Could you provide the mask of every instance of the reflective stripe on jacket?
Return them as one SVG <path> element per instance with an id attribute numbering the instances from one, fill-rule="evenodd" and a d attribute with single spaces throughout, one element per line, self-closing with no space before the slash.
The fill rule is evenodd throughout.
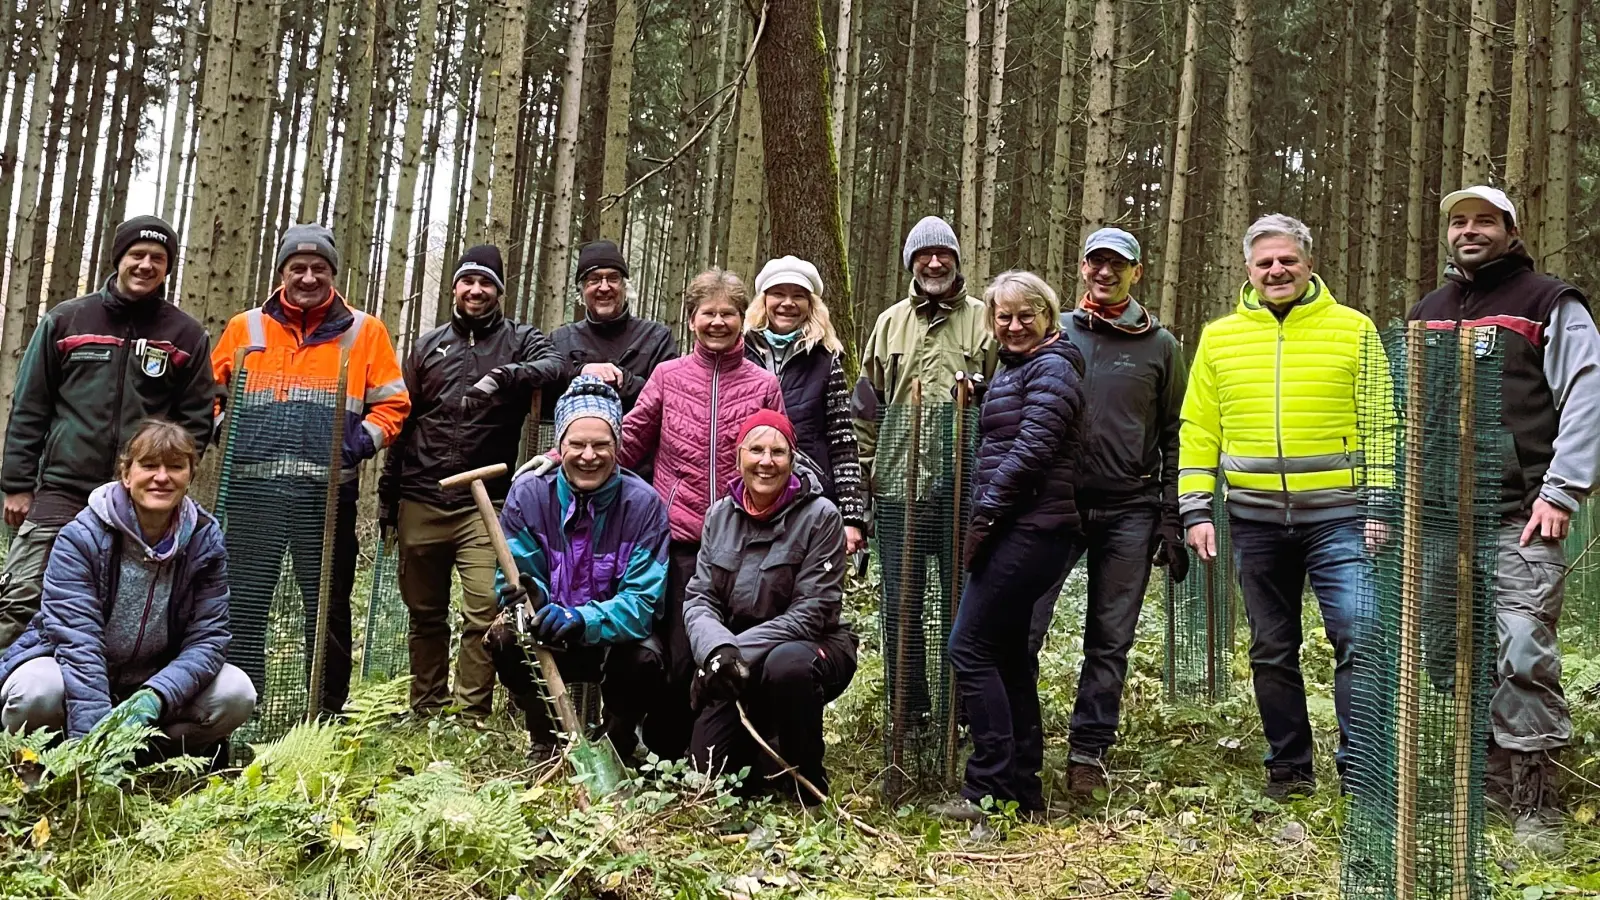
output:
<path id="1" fill-rule="evenodd" d="M 1368 316 L 1338 303 L 1316 275 L 1307 294 L 1280 322 L 1250 285 L 1243 287 L 1236 312 L 1206 326 L 1190 374 L 1180 439 L 1180 504 L 1185 526 L 1210 520 L 1218 468 L 1225 477 L 1229 512 L 1241 518 L 1292 525 L 1360 516 L 1364 489 L 1392 487 L 1395 418 L 1391 377 L 1378 333 Z"/>

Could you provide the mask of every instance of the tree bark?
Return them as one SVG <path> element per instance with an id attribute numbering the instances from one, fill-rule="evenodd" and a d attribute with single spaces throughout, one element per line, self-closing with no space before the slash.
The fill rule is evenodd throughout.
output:
<path id="1" fill-rule="evenodd" d="M 835 143 L 835 150 L 842 155 L 848 89 L 854 18 L 852 0 L 839 0 L 835 45 L 832 62 L 831 134 Z"/>
<path id="2" fill-rule="evenodd" d="M 895 144 L 896 159 L 894 187 L 890 199 L 893 206 L 890 228 L 887 233 L 887 249 L 883 264 L 885 284 L 875 308 L 880 309 L 898 299 L 901 284 L 905 277 L 901 242 L 905 225 L 907 170 L 909 163 L 909 139 L 913 126 L 914 93 L 912 86 L 916 71 L 919 10 L 920 0 L 911 0 L 908 21 L 907 55 L 901 92 L 900 138 Z"/>
<path id="3" fill-rule="evenodd" d="M 762 195 L 765 190 L 762 151 L 763 140 L 757 69 L 753 67 L 748 73 L 739 102 L 739 131 L 727 256 L 727 268 L 747 279 L 754 279 L 759 235 Z"/>
<path id="4" fill-rule="evenodd" d="M 1423 276 L 1423 263 L 1426 210 L 1433 205 L 1426 183 L 1426 166 L 1428 161 L 1429 81 L 1430 46 L 1429 35 L 1431 17 L 1430 0 L 1415 0 L 1415 12 L 1411 79 L 1412 83 L 1407 192 L 1407 237 L 1405 263 L 1406 306 L 1427 292 Z"/>
<path id="5" fill-rule="evenodd" d="M 767 30 L 756 52 L 762 93 L 762 126 L 768 205 L 774 212 L 771 223 L 771 245 L 815 263 L 821 275 L 836 331 L 845 345 L 845 359 L 854 360 L 854 316 L 837 190 L 838 173 L 828 139 L 829 126 L 820 3 L 816 0 L 769 0 Z"/>
<path id="6" fill-rule="evenodd" d="M 1541 234 L 1542 247 L 1538 248 L 1544 270 L 1559 277 L 1571 277 L 1570 228 L 1570 207 L 1574 181 L 1572 169 L 1575 150 L 1580 29 L 1579 16 L 1580 0 L 1554 0 L 1552 7 L 1551 48 L 1551 100 L 1548 119 L 1549 147 L 1547 170 L 1548 183 Z"/>
<path id="7" fill-rule="evenodd" d="M 163 180 L 159 214 L 171 219 L 174 215 L 177 204 L 177 191 L 183 166 L 183 136 L 189 133 L 187 125 L 191 101 L 198 82 L 197 61 L 197 38 L 201 26 L 200 11 L 203 0 L 189 0 L 187 17 L 182 20 L 183 37 L 179 69 L 176 75 L 176 98 L 173 125 L 173 139 L 169 148 L 165 176 Z"/>
<path id="8" fill-rule="evenodd" d="M 715 264 L 712 243 L 713 233 L 712 229 L 713 221 L 718 218 L 716 201 L 721 160 L 720 141 L 715 138 L 722 129 L 713 123 L 710 140 L 706 143 L 706 162 L 700 188 L 697 244 L 702 265 L 709 267 Z M 733 11 L 728 0 L 721 0 L 718 22 L 719 37 L 711 92 L 721 92 L 727 76 L 727 61 L 729 50 L 729 32 Z"/>
<path id="9" fill-rule="evenodd" d="M 973 272 L 975 285 L 987 285 L 990 275 L 990 263 L 993 240 L 996 177 L 1001 146 L 1001 134 L 1009 0 L 994 0 L 993 45 L 990 71 L 984 155 L 979 193 L 979 219 L 976 240 L 977 253 Z"/>
<path id="10" fill-rule="evenodd" d="M 567 287 L 571 246 L 571 223 L 573 203 L 573 179 L 579 110 L 588 22 L 588 0 L 572 0 L 565 70 L 562 82 L 562 96 L 557 130 L 555 163 L 553 169 L 554 196 L 544 242 L 546 256 L 540 282 L 540 326 L 547 334 L 565 319 L 563 298 Z"/>
<path id="11" fill-rule="evenodd" d="M 505 17 L 501 30 L 501 48 L 499 56 L 497 107 L 495 114 L 492 200 L 487 235 L 487 241 L 507 250 L 514 236 L 512 216 L 515 168 L 518 149 L 515 136 L 520 111 L 523 61 L 523 39 L 527 17 L 527 0 L 506 0 Z"/>
<path id="12" fill-rule="evenodd" d="M 864 16 L 855 15 L 852 22 L 852 35 L 848 66 L 845 111 L 842 130 L 839 134 L 840 148 L 839 157 L 841 217 L 846 236 L 850 233 L 853 213 L 858 133 L 860 129 L 859 116 L 862 27 Z M 847 263 L 850 244 L 846 241 Z"/>
<path id="13" fill-rule="evenodd" d="M 304 184 L 297 218 L 300 223 L 316 222 L 326 189 L 326 150 L 331 137 L 328 126 L 333 84 L 335 75 L 339 33 L 343 22 L 345 0 L 327 0 L 327 13 L 324 22 L 317 67 L 317 88 L 310 121 L 305 134 L 308 138 L 303 180 Z M 359 3 L 367 0 L 354 0 Z"/>
<path id="14" fill-rule="evenodd" d="M 1378 45 L 1376 76 L 1373 100 L 1373 117 L 1369 130 L 1369 145 L 1367 166 L 1368 178 L 1362 254 L 1362 277 L 1359 305 L 1373 320 L 1382 321 L 1381 311 L 1387 306 L 1385 286 L 1389 276 L 1383 271 L 1381 251 L 1384 247 L 1387 213 L 1385 199 L 1385 180 L 1387 169 L 1387 141 L 1389 65 L 1389 33 L 1394 20 L 1393 0 L 1381 0 L 1375 29 Z M 1344 297 L 1345 302 L 1355 304 L 1356 298 Z"/>
<path id="15" fill-rule="evenodd" d="M 981 62 L 981 0 L 966 0 L 965 33 L 964 37 L 965 61 L 963 88 L 963 118 L 959 226 L 960 256 L 963 263 L 969 264 L 976 259 L 978 223 L 979 133 L 981 106 L 979 98 Z"/>
<path id="16" fill-rule="evenodd" d="M 1354 141 L 1357 101 L 1357 54 L 1360 47 L 1360 34 L 1357 30 L 1357 3 L 1351 2 L 1346 5 L 1343 39 L 1343 65 L 1342 122 L 1339 139 L 1338 174 L 1334 188 L 1335 210 L 1331 224 L 1336 234 L 1326 243 L 1338 249 L 1332 266 L 1327 270 L 1330 285 L 1336 296 L 1350 293 L 1352 265 L 1351 244 L 1353 206 L 1352 197 L 1356 190 Z"/>
<path id="17" fill-rule="evenodd" d="M 348 110 L 345 119 L 345 137 L 340 155 L 340 169 L 332 223 L 341 261 L 337 282 L 348 297 L 361 292 L 361 277 L 367 265 L 360 259 L 370 244 L 361 240 L 363 229 L 370 229 L 371 208 L 364 204 L 368 184 L 374 175 L 369 169 L 371 145 L 374 139 L 370 118 L 374 109 L 373 92 L 375 79 L 376 7 L 378 0 L 356 0 L 352 39 L 353 60 L 349 71 Z"/>
<path id="18" fill-rule="evenodd" d="M 605 126 L 605 148 L 602 183 L 602 208 L 599 235 L 620 243 L 624 239 L 624 205 L 619 196 L 627 184 L 632 85 L 634 77 L 634 47 L 638 32 L 636 0 L 617 0 L 610 65 L 611 65 Z"/>
<path id="19" fill-rule="evenodd" d="M 1115 0 L 1095 0 L 1094 27 L 1090 55 L 1090 81 L 1087 108 L 1087 129 L 1085 149 L 1085 168 L 1082 191 L 1079 240 L 1106 223 L 1106 201 L 1113 175 L 1111 169 L 1111 135 L 1113 128 L 1114 62 L 1117 50 L 1117 6 Z"/>
<path id="20" fill-rule="evenodd" d="M 22 132 L 28 80 L 37 69 L 37 56 L 29 57 L 30 37 L 36 45 L 38 39 L 37 28 L 32 36 L 24 29 L 19 29 L 19 43 L 17 53 L 11 63 L 12 85 L 10 95 L 8 122 L 4 147 L 0 152 L 0 205 L 4 205 L 6 212 L 0 214 L 0 259 L 11 259 L 14 251 L 9 242 L 13 210 L 20 212 L 29 198 L 18 196 L 13 200 L 19 148 Z M 40 7 L 52 0 L 31 0 L 25 12 L 30 22 L 45 15 Z M 4 273 L 0 273 L 0 283 L 4 283 Z M 0 298 L 6 294 L 0 289 Z"/>
<path id="21" fill-rule="evenodd" d="M 1515 0 L 1513 35 L 1511 51 L 1509 109 L 1506 143 L 1505 187 L 1509 195 L 1520 200 L 1527 195 L 1528 161 L 1531 107 L 1529 77 L 1531 8 L 1529 0 Z"/>
<path id="22" fill-rule="evenodd" d="M 1493 36 L 1494 0 L 1471 0 L 1471 15 L 1467 56 L 1466 113 L 1463 135 L 1461 170 L 1461 183 L 1467 185 L 1488 183 L 1491 176 L 1491 145 L 1495 112 Z"/>
<path id="23" fill-rule="evenodd" d="M 1182 250 L 1187 207 L 1189 161 L 1197 102 L 1197 62 L 1201 21 L 1200 0 L 1188 0 L 1179 92 L 1179 110 L 1172 169 L 1171 189 L 1167 204 L 1167 224 L 1163 255 L 1163 264 L 1157 316 L 1164 322 L 1176 325 L 1176 301 L 1181 270 Z"/>
<path id="24" fill-rule="evenodd" d="M 480 236 L 486 233 L 494 144 L 494 134 L 499 97 L 500 80 L 495 74 L 502 63 L 501 49 L 506 25 L 505 0 L 486 0 L 486 9 L 482 22 L 478 55 L 478 92 L 473 143 L 470 186 L 465 200 L 466 212 L 460 249 L 480 242 Z"/>
<path id="25" fill-rule="evenodd" d="M 408 295 L 404 292 L 406 266 L 412 258 L 413 240 L 411 229 L 414 210 L 417 205 L 416 186 L 424 123 L 429 105 L 428 89 L 434 60 L 437 22 L 437 0 L 420 0 L 416 35 L 417 41 L 410 78 L 398 184 L 395 191 L 389 243 L 389 260 L 386 268 L 383 295 L 386 325 L 394 336 L 399 334 L 399 312 Z M 420 269 L 425 265 L 426 235 L 425 230 L 415 238 L 416 252 L 414 267 Z M 421 205 L 426 208 L 430 197 L 424 196 Z"/>
<path id="26" fill-rule="evenodd" d="M 1069 201 L 1068 188 L 1072 151 L 1073 117 L 1076 95 L 1077 13 L 1081 0 L 1066 0 L 1061 45 L 1061 66 L 1058 84 L 1054 141 L 1050 174 L 1048 225 L 1045 266 L 1045 278 L 1048 283 L 1066 289 L 1065 266 L 1068 250 Z"/>
<path id="27" fill-rule="evenodd" d="M 1225 103 L 1224 120 L 1227 124 L 1226 131 L 1222 232 L 1224 239 L 1218 242 L 1218 282 L 1215 296 L 1225 309 L 1232 306 L 1239 271 L 1234 242 L 1241 239 L 1250 222 L 1250 169 L 1253 146 L 1251 121 L 1253 84 L 1252 33 L 1254 18 L 1251 0 L 1235 0 L 1232 19 L 1231 64 Z"/>

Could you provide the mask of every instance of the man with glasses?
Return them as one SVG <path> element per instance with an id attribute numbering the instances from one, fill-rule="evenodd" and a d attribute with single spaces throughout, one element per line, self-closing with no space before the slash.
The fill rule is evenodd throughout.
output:
<path id="1" fill-rule="evenodd" d="M 1180 416 L 1188 372 L 1178 340 L 1130 295 L 1143 276 L 1140 245 L 1132 233 L 1105 227 L 1087 237 L 1079 270 L 1087 289 L 1074 311 L 1063 316 L 1062 333 L 1079 348 L 1087 365 L 1084 380 L 1088 411 L 1075 495 L 1084 533 L 1064 548 L 1069 561 L 1062 578 L 1087 555 L 1088 599 L 1083 635 L 1084 656 L 1070 728 L 1069 791 L 1084 797 L 1107 785 L 1104 759 L 1116 738 L 1128 658 L 1154 560 L 1180 582 L 1186 577 L 1189 565 L 1178 509 L 1178 451 Z M 1030 651 L 1036 658 L 1047 635 L 1060 586 L 1037 601 L 1030 633 Z"/>
<path id="2" fill-rule="evenodd" d="M 544 414 L 547 419 L 554 413 L 554 403 L 573 377 L 589 374 L 614 387 L 620 398 L 625 412 L 631 409 L 649 376 L 659 364 L 679 355 L 670 330 L 661 323 L 636 317 L 629 305 L 636 297 L 630 282 L 628 264 L 616 244 L 605 239 L 585 245 L 580 251 L 575 278 L 584 304 L 584 317 L 555 329 L 550 338 L 557 352 L 568 368 L 566 380 L 545 391 Z"/>

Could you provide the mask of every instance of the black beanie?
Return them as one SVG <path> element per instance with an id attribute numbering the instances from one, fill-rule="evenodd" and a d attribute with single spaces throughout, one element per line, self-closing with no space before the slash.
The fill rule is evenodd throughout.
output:
<path id="1" fill-rule="evenodd" d="M 110 263 L 115 270 L 120 264 L 120 260 L 134 244 L 143 241 L 149 241 L 161 244 L 167 250 L 169 271 L 176 260 L 178 243 L 176 234 L 170 225 L 159 217 L 146 215 L 130 219 L 118 226 L 114 234 Z"/>
<path id="2" fill-rule="evenodd" d="M 505 290 L 501 252 L 495 245 L 476 245 L 464 252 L 460 258 L 452 281 L 452 285 L 468 274 L 479 274 L 489 277 L 501 292 Z"/>
<path id="3" fill-rule="evenodd" d="M 582 247 L 579 254 L 575 277 L 575 281 L 580 282 L 592 271 L 601 268 L 618 270 L 624 278 L 630 277 L 626 260 L 615 243 L 608 240 L 598 240 Z"/>

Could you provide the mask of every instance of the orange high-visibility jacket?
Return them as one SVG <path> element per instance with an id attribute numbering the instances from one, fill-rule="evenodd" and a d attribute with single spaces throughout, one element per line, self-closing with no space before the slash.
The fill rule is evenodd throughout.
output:
<path id="1" fill-rule="evenodd" d="M 251 465 L 282 474 L 284 462 L 295 462 L 292 472 L 326 478 L 330 452 L 326 395 L 337 386 L 341 349 L 349 349 L 348 376 L 343 407 L 345 415 L 340 480 L 353 486 L 361 463 L 397 437 L 412 404 L 389 335 L 381 320 L 348 306 L 338 291 L 331 291 L 328 303 L 305 313 L 283 302 L 281 287 L 263 305 L 232 317 L 212 353 L 211 362 L 217 383 L 232 397 L 234 356 L 242 347 L 252 349 L 243 366 L 247 375 L 234 432 L 238 444 L 229 451 L 234 464 L 247 474 Z"/>

